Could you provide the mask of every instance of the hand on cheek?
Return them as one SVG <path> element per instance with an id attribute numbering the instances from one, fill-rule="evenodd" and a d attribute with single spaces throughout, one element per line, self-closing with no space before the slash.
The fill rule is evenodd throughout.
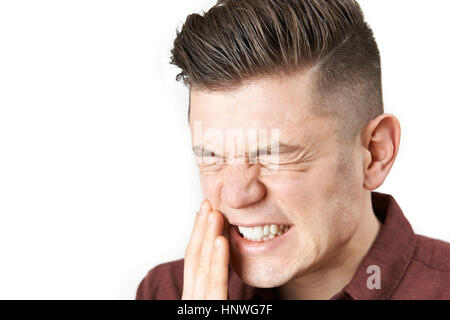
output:
<path id="1" fill-rule="evenodd" d="M 185 253 L 183 289 L 182 300 L 193 300 L 216 299 L 216 300 L 227 299 L 228 291 L 228 271 L 229 249 L 228 241 L 222 234 L 224 226 L 224 219 L 223 214 L 216 210 L 212 210 L 211 206 L 207 200 L 203 201 L 199 212 L 196 217 L 192 233 Z"/>

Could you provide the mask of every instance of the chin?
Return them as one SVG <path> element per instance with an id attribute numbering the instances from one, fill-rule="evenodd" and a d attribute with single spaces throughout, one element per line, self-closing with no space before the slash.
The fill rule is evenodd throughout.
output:
<path id="1" fill-rule="evenodd" d="M 249 259 L 240 259 L 236 261 L 232 259 L 233 268 L 244 283 L 250 286 L 260 288 L 274 288 L 283 285 L 293 278 L 296 273 L 293 268 L 286 268 L 286 263 L 269 261 L 257 261 Z"/>

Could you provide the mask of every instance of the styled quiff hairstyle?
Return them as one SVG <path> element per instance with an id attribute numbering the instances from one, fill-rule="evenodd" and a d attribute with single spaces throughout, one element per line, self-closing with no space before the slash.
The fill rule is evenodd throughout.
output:
<path id="1" fill-rule="evenodd" d="M 172 51 L 171 63 L 182 69 L 175 79 L 181 80 L 191 89 L 212 91 L 229 90 L 240 86 L 243 82 L 278 75 L 287 75 L 297 72 L 312 71 L 313 82 L 312 95 L 316 102 L 313 112 L 320 115 L 333 115 L 340 137 L 349 142 L 365 127 L 370 120 L 383 113 L 383 104 L 381 78 L 380 55 L 372 30 L 365 21 L 363 13 L 358 3 L 353 0 L 219 0 L 207 13 L 189 15 L 181 29 L 177 34 Z"/>

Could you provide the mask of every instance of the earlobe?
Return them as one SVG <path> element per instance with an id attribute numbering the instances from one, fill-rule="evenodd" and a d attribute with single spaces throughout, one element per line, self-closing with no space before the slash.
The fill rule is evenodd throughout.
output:
<path id="1" fill-rule="evenodd" d="M 391 114 L 382 114 L 369 123 L 365 130 L 364 142 L 364 146 L 368 154 L 364 164 L 364 188 L 368 190 L 374 190 L 378 188 L 383 184 L 393 165 L 398 153 L 401 131 L 400 124 L 397 118 Z M 366 162 L 367 158 L 371 161 Z"/>

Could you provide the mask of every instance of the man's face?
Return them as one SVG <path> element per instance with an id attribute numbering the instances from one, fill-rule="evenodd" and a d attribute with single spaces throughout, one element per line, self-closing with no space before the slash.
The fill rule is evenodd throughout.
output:
<path id="1" fill-rule="evenodd" d="M 298 73 L 293 76 L 251 81 L 235 90 L 210 92 L 195 90 L 191 91 L 191 109 L 190 120 L 193 145 L 197 151 L 203 148 L 218 155 L 235 154 L 236 150 L 227 149 L 239 144 L 227 143 L 225 130 L 242 130 L 246 133 L 253 129 L 266 131 L 268 135 L 259 137 L 260 142 L 266 139 L 269 145 L 272 130 L 279 130 L 279 151 L 278 168 L 268 165 L 267 156 L 258 163 L 249 163 L 249 158 L 245 158 L 245 163 L 235 163 L 211 164 L 211 159 L 199 165 L 203 196 L 210 201 L 213 208 L 221 211 L 230 224 L 230 228 L 226 235 L 230 242 L 231 261 L 235 270 L 244 282 L 254 287 L 277 287 L 296 277 L 305 275 L 337 263 L 345 256 L 345 248 L 356 231 L 361 217 L 363 194 L 363 174 L 361 155 L 354 146 L 346 151 L 339 143 L 335 125 L 331 118 L 315 116 L 310 110 L 315 107 L 310 92 L 310 76 L 306 73 Z M 237 226 L 252 227 L 273 224 L 291 226 L 280 236 L 270 236 L 274 239 L 255 241 L 246 239 L 239 234 Z M 222 138 L 209 134 L 198 140 L 199 133 L 194 131 L 194 123 L 201 123 L 202 132 L 224 132 Z M 246 134 L 246 153 L 252 154 L 251 146 L 255 139 L 254 135 Z M 263 169 L 267 170 L 272 174 L 262 173 Z"/>

